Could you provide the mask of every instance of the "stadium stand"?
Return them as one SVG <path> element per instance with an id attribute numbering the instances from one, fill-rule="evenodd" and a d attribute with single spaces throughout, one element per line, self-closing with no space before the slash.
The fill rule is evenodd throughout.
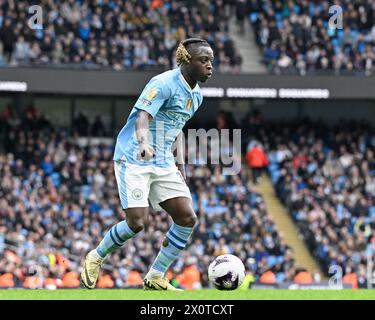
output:
<path id="1" fill-rule="evenodd" d="M 43 28 L 34 30 L 26 27 L 28 21 L 27 8 L 35 3 L 31 1 L 11 1 L 0 1 L 0 66 L 9 65 L 13 66 L 28 65 L 87 68 L 111 68 L 116 70 L 133 69 L 169 69 L 175 66 L 174 56 L 179 41 L 194 36 L 206 39 L 218 55 L 213 67 L 223 72 L 240 72 L 241 58 L 237 53 L 228 34 L 228 13 L 227 6 L 224 0 L 202 1 L 166 1 L 162 0 L 126 1 L 105 0 L 101 1 L 75 0 L 53 1 L 41 1 L 43 12 Z"/>
<path id="2" fill-rule="evenodd" d="M 77 127 L 71 134 L 68 130 L 55 130 L 32 106 L 20 117 L 10 105 L 1 115 L 1 128 L 6 128 L 0 134 L 5 149 L 0 155 L 0 217 L 0 286 L 33 287 L 78 287 L 78 272 L 81 259 L 87 251 L 99 242 L 103 234 L 117 221 L 125 218 L 119 203 L 112 161 L 113 144 L 82 147 Z M 279 234 L 269 216 L 262 197 L 252 189 L 249 173 L 244 169 L 238 176 L 222 176 L 220 166 L 188 165 L 187 170 L 187 179 L 192 192 L 195 209 L 198 213 L 199 223 L 188 249 L 175 264 L 170 278 L 189 288 L 208 287 L 206 270 L 213 257 L 225 253 L 234 253 L 244 261 L 248 270 L 258 279 L 266 272 L 271 273 L 276 282 L 291 281 L 300 270 L 295 264 L 292 251 Z M 124 248 L 112 255 L 99 282 L 99 287 L 125 287 L 140 284 L 140 275 L 145 273 L 159 247 L 170 222 L 165 214 L 151 211 L 148 228 L 134 240 L 125 244 Z M 221 118 L 220 122 L 225 128 L 226 122 Z"/>
<path id="3" fill-rule="evenodd" d="M 375 4 L 370 0 L 361 0 L 353 2 L 349 0 L 331 1 L 282 0 L 272 1 L 268 0 L 228 1 L 221 0 L 203 1 L 165 1 L 161 0 L 127 1 L 113 1 L 107 0 L 95 2 L 74 0 L 54 1 L 42 1 L 43 13 L 43 29 L 24 28 L 29 18 L 26 8 L 34 3 L 30 1 L 17 1 L 12 0 L 2 2 L 0 6 L 0 66 L 15 66 L 30 65 L 97 69 L 98 68 L 109 68 L 117 70 L 138 69 L 168 69 L 175 66 L 174 55 L 179 41 L 194 36 L 204 38 L 210 43 L 216 54 L 214 68 L 222 72 L 238 73 L 241 69 L 242 59 L 239 55 L 228 32 L 230 14 L 234 13 L 242 31 L 245 16 L 249 18 L 254 28 L 257 43 L 263 51 L 263 60 L 269 71 L 277 74 L 296 73 L 303 75 L 310 73 L 330 73 L 343 74 L 350 73 L 370 75 L 374 72 L 375 64 Z M 341 30 L 329 27 L 329 9 L 331 5 L 339 5 L 342 9 L 345 25 Z"/>
<path id="4" fill-rule="evenodd" d="M 340 120 L 336 126 L 302 119 L 286 122 L 264 121 L 260 112 L 252 113 L 238 126 L 232 114 L 219 112 L 216 118 L 198 126 L 207 128 L 230 129 L 241 127 L 243 164 L 240 173 L 234 176 L 222 176 L 222 165 L 202 165 L 198 162 L 187 165 L 187 178 L 199 222 L 189 245 L 167 275 L 173 284 L 188 289 L 208 288 L 207 269 L 214 257 L 224 253 L 237 254 L 257 282 L 270 284 L 319 282 L 319 274 L 310 274 L 296 264 L 293 251 L 287 244 L 272 220 L 264 199 L 255 186 L 261 184 L 263 171 L 268 170 L 278 196 L 289 212 L 307 245 L 327 276 L 331 266 L 341 266 L 345 282 L 356 288 L 368 288 L 367 260 L 375 251 L 375 129 L 364 122 L 347 122 Z M 207 40 L 215 51 L 214 69 L 224 73 L 240 73 L 242 61 L 228 32 L 230 15 L 235 13 L 240 33 L 245 33 L 245 20 L 249 19 L 263 54 L 265 64 L 271 73 L 308 75 L 323 74 L 373 75 L 375 67 L 375 2 L 371 0 L 321 0 L 185 0 L 99 0 L 42 0 L 43 29 L 25 27 L 28 21 L 27 8 L 36 1 L 0 0 L 0 67 L 41 67 L 116 70 L 164 70 L 176 67 L 174 56 L 179 41 L 189 37 L 199 37 Z M 74 288 L 79 286 L 80 263 L 87 252 L 98 244 L 107 230 L 125 216 L 120 204 L 112 162 L 114 127 L 108 127 L 98 115 L 93 122 L 80 112 L 68 128 L 53 125 L 32 106 L 19 113 L 10 103 L 0 114 L 0 288 Z M 98 284 L 99 288 L 139 287 L 158 250 L 171 221 L 166 214 L 150 210 L 149 224 L 143 232 L 110 257 L 110 262 L 105 264 Z M 342 30 L 329 27 L 329 8 L 332 4 L 341 6 L 345 23 Z M 245 109 L 246 104 L 224 102 L 217 107 Z M 262 105 L 262 101 L 249 99 L 249 106 Z M 25 103 L 20 95 L 12 100 Z M 368 95 L 360 98 L 369 102 Z M 289 78 L 280 76 L 277 81 Z M 111 107 L 117 108 L 113 99 Z"/>
<path id="5" fill-rule="evenodd" d="M 281 0 L 271 1 L 250 0 L 247 7 L 248 16 L 254 27 L 258 44 L 263 51 L 264 61 L 270 71 L 278 74 L 283 73 L 298 73 L 302 75 L 308 73 L 325 72 L 332 70 L 336 73 L 351 73 L 371 75 L 374 71 L 375 65 L 375 28 L 374 24 L 375 14 L 375 3 L 371 0 L 363 0 L 355 1 L 345 0 L 331 1 Z M 331 5 L 340 6 L 344 23 L 342 29 L 337 29 L 330 27 L 329 22 L 331 16 L 329 9 Z"/>
<path id="6" fill-rule="evenodd" d="M 326 125 L 322 122 L 312 122 L 306 119 L 295 122 L 259 122 L 251 134 L 263 143 L 270 162 L 269 171 L 278 195 L 292 216 L 311 251 L 321 264 L 323 270 L 328 273 L 330 266 L 341 266 L 345 278 L 350 282 L 350 278 L 355 277 L 356 287 L 367 288 L 366 266 L 368 265 L 367 255 L 375 249 L 375 140 L 374 129 L 365 122 L 341 121 L 334 127 Z"/>

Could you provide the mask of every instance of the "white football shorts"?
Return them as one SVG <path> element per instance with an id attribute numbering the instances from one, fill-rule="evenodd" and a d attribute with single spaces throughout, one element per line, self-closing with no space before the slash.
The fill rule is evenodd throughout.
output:
<path id="1" fill-rule="evenodd" d="M 141 207 L 149 207 L 149 202 L 155 210 L 164 210 L 160 207 L 159 203 L 175 197 L 186 197 L 191 199 L 190 191 L 180 172 L 176 166 L 169 168 L 162 168 L 154 166 L 142 166 L 131 164 L 122 160 L 114 160 L 114 168 L 122 209 Z"/>

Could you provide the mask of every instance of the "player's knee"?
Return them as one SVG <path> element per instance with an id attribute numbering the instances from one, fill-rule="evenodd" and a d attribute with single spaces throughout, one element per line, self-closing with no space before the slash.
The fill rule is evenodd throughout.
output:
<path id="1" fill-rule="evenodd" d="M 137 233 L 141 232 L 144 228 L 144 223 L 143 219 L 129 219 L 128 221 L 128 225 L 131 230 L 135 233 Z"/>
<path id="2" fill-rule="evenodd" d="M 197 217 L 194 211 L 189 211 L 182 216 L 181 223 L 182 226 L 191 227 L 191 228 L 195 227 L 198 221 Z"/>
<path id="3" fill-rule="evenodd" d="M 190 224 L 192 225 L 189 225 L 193 228 L 197 225 L 198 221 L 198 219 L 195 213 L 193 213 L 193 214 L 190 218 Z"/>

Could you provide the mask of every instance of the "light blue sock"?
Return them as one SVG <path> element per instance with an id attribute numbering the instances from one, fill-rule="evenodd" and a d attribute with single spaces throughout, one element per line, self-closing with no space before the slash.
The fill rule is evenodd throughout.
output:
<path id="1" fill-rule="evenodd" d="M 159 252 L 151 268 L 156 270 L 164 274 L 179 255 L 181 251 L 185 248 L 189 238 L 193 231 L 193 228 L 180 226 L 174 223 L 170 228 L 166 235 L 166 239 L 165 239 Z"/>
<path id="2" fill-rule="evenodd" d="M 125 242 L 137 234 L 131 230 L 128 225 L 126 221 L 124 220 L 115 225 L 107 232 L 105 236 L 96 249 L 97 253 L 103 258 L 104 258 L 109 254 L 121 247 L 125 244 Z"/>

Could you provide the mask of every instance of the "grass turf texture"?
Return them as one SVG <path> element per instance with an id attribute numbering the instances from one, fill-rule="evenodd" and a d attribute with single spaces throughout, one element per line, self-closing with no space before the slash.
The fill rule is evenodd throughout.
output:
<path id="1" fill-rule="evenodd" d="M 63 290 L 0 290 L 0 300 L 375 300 L 375 290 L 245 290 L 233 291 L 201 290 L 178 292 L 161 292 L 137 290 L 133 289 L 107 290 L 95 289 L 97 290 L 86 290 L 76 289 L 72 290 L 67 289 Z"/>

